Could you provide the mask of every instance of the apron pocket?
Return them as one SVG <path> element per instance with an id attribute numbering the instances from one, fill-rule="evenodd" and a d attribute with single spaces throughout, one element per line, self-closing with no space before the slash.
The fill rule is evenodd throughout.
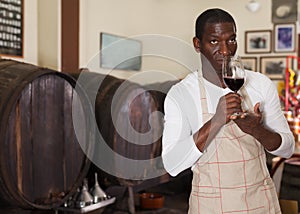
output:
<path id="1" fill-rule="evenodd" d="M 198 212 L 203 213 L 208 213 L 212 214 L 216 213 L 221 213 L 220 192 L 218 188 L 208 187 L 201 187 L 199 188 L 193 188 L 191 193 L 189 207 L 189 213 L 193 214 Z"/>
<path id="2" fill-rule="evenodd" d="M 263 185 L 261 187 L 261 192 L 264 193 L 265 199 L 265 205 L 267 209 L 268 209 L 270 213 L 280 213 L 280 207 L 276 190 L 275 186 L 271 178 L 266 178 L 264 181 Z"/>

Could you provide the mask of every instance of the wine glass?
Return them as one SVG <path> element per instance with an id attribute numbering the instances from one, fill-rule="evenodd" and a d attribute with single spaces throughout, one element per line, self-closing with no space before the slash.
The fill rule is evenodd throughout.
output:
<path id="1" fill-rule="evenodd" d="M 241 58 L 238 56 L 225 56 L 223 60 L 222 70 L 223 80 L 225 85 L 235 93 L 239 92 L 238 91 L 243 85 L 245 81 L 245 72 L 243 64 Z M 234 116 L 240 116 L 243 114 L 239 112 L 237 112 L 232 115 Z"/>

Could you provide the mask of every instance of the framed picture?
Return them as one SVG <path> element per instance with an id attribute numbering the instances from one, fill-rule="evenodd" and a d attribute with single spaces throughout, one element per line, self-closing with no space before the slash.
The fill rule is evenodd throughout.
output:
<path id="1" fill-rule="evenodd" d="M 129 70 L 138 71 L 141 69 L 142 57 L 142 42 L 138 40 L 124 37 L 107 33 L 101 32 L 100 35 L 100 67 L 110 69 Z"/>
<path id="2" fill-rule="evenodd" d="M 294 52 L 295 50 L 295 39 L 296 35 L 295 28 L 295 24 L 293 23 L 289 23 L 291 24 L 278 24 L 274 25 L 274 52 Z"/>
<path id="3" fill-rule="evenodd" d="M 246 57 L 242 56 L 241 58 L 245 69 L 255 71 L 257 71 L 257 57 Z"/>
<path id="4" fill-rule="evenodd" d="M 272 37 L 272 31 L 270 30 L 261 30 L 257 31 L 246 31 L 245 34 L 245 53 L 270 53 L 271 51 L 271 47 L 272 41 L 271 43 Z"/>
<path id="5" fill-rule="evenodd" d="M 298 0 L 272 0 L 272 21 L 274 24 L 283 23 L 290 23 L 295 22 L 297 21 L 298 11 L 297 13 L 298 5 Z"/>
<path id="6" fill-rule="evenodd" d="M 266 75 L 271 79 L 283 79 L 285 78 L 286 64 L 287 57 L 285 56 L 267 56 L 263 57 L 260 57 L 260 72 Z"/>

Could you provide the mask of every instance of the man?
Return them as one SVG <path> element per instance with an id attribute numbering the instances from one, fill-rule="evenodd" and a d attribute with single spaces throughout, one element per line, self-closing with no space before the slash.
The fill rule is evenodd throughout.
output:
<path id="1" fill-rule="evenodd" d="M 162 156 L 165 168 L 173 177 L 182 171 L 191 167 L 193 174 L 192 189 L 189 201 L 189 214 L 200 213 L 206 214 L 217 213 L 281 213 L 275 188 L 267 169 L 265 151 L 269 153 L 287 158 L 293 154 L 295 141 L 286 120 L 282 113 L 276 88 L 270 80 L 260 73 L 246 70 L 246 79 L 244 85 L 237 95 L 224 85 L 222 78 L 222 65 L 224 56 L 234 56 L 237 50 L 236 31 L 236 25 L 232 16 L 226 11 L 214 8 L 206 10 L 196 20 L 196 34 L 193 40 L 194 48 L 200 56 L 202 65 L 199 71 L 190 74 L 170 89 L 165 100 L 165 126 L 163 136 L 163 147 Z M 241 112 L 241 117 L 231 117 L 234 112 Z M 246 115 L 242 112 L 246 109 Z"/>

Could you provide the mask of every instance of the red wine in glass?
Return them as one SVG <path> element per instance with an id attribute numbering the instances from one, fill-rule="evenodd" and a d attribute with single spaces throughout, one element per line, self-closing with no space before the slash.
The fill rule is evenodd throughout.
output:
<path id="1" fill-rule="evenodd" d="M 225 83 L 227 87 L 236 93 L 237 93 L 238 90 L 243 86 L 244 82 L 244 78 L 239 78 L 227 77 L 223 77 Z"/>
<path id="2" fill-rule="evenodd" d="M 236 56 L 228 56 L 224 57 L 222 68 L 222 73 L 224 82 L 227 87 L 236 93 L 243 85 L 245 81 L 245 71 L 240 57 Z"/>

